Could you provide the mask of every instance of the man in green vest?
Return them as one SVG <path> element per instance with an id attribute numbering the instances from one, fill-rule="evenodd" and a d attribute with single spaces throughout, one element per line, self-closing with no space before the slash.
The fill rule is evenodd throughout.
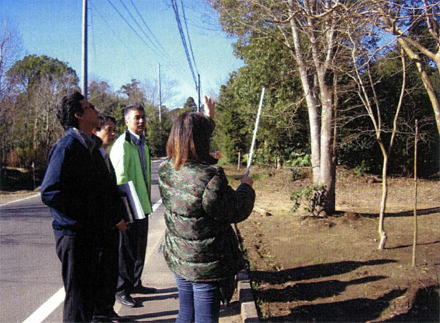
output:
<path id="1" fill-rule="evenodd" d="M 118 185 L 132 181 L 142 206 L 145 215 L 145 219 L 137 220 L 130 224 L 127 230 L 120 233 L 119 254 L 119 275 L 116 296 L 120 303 L 126 306 L 133 307 L 137 305 L 131 294 L 136 293 L 148 294 L 157 292 L 155 288 L 148 288 L 142 285 L 141 277 L 144 265 L 147 245 L 148 229 L 148 215 L 152 213 L 151 200 L 151 163 L 149 149 L 145 140 L 145 131 L 146 123 L 145 112 L 143 106 L 139 104 L 130 104 L 124 110 L 124 117 L 127 129 L 115 142 L 111 150 L 110 158 L 115 170 Z"/>

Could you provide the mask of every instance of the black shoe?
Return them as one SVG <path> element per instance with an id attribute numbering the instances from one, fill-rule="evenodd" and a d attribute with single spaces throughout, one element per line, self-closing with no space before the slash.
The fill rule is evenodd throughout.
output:
<path id="1" fill-rule="evenodd" d="M 117 293 L 116 296 L 119 302 L 123 305 L 130 307 L 134 307 L 137 305 L 135 300 L 127 293 Z"/>
<path id="2" fill-rule="evenodd" d="M 105 316 L 99 315 L 94 315 L 92 321 L 91 319 L 91 323 L 113 323 L 113 320 Z"/>
<path id="3" fill-rule="evenodd" d="M 132 289 L 132 293 L 143 294 L 152 294 L 157 292 L 157 289 L 155 288 L 145 287 L 141 285 L 137 286 Z"/>
<path id="4" fill-rule="evenodd" d="M 110 320 L 114 322 L 114 321 L 119 322 L 119 321 L 123 321 L 123 318 L 122 318 L 115 312 L 113 308 L 107 312 L 106 315 Z"/>

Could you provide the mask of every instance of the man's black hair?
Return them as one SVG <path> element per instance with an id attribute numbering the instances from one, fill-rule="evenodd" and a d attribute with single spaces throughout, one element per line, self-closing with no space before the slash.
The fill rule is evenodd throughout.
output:
<path id="1" fill-rule="evenodd" d="M 102 113 L 100 113 L 99 116 L 99 121 L 100 119 L 99 126 L 95 129 L 98 131 L 100 131 L 106 121 L 110 121 L 114 123 L 116 126 L 116 118 L 111 115 L 106 114 Z"/>
<path id="2" fill-rule="evenodd" d="M 130 111 L 135 110 L 141 111 L 145 111 L 143 106 L 141 104 L 137 103 L 133 104 L 131 104 L 126 106 L 124 110 L 124 119 L 126 119 Z"/>
<path id="3" fill-rule="evenodd" d="M 62 97 L 60 101 L 56 107 L 56 115 L 62 126 L 66 130 L 70 127 L 79 128 L 79 122 L 75 115 L 75 114 L 82 115 L 84 111 L 80 102 L 86 98 L 78 91 L 76 91 Z"/>

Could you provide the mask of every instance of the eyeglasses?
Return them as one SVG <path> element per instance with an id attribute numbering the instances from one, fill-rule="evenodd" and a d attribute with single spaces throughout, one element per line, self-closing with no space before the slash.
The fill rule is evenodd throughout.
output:
<path id="1" fill-rule="evenodd" d="M 117 131 L 113 128 L 107 127 L 108 128 L 104 128 L 103 130 L 108 133 L 114 133 Z"/>

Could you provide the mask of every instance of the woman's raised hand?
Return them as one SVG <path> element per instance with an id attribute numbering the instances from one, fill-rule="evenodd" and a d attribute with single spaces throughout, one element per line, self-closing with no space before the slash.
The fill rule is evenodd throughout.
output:
<path id="1" fill-rule="evenodd" d="M 212 119 L 214 119 L 215 113 L 215 104 L 214 100 L 210 97 L 209 98 L 205 95 L 204 94 L 205 106 L 205 114 Z"/>
<path id="2" fill-rule="evenodd" d="M 244 183 L 252 187 L 253 185 L 253 181 L 251 177 L 249 177 L 246 173 L 242 179 L 241 178 L 241 183 Z"/>

